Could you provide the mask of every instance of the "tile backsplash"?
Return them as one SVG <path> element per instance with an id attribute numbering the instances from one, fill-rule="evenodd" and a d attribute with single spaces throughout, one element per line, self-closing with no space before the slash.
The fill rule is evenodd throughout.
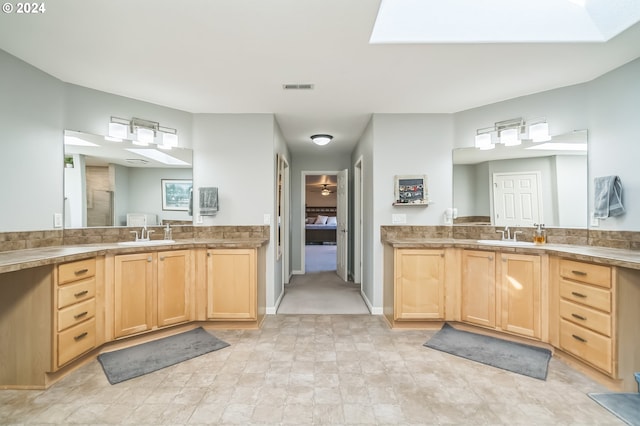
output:
<path id="1" fill-rule="evenodd" d="M 70 245 L 113 243 L 123 241 L 134 240 L 135 236 L 130 231 L 139 230 L 125 227 L 103 227 L 101 228 L 86 228 L 44 231 L 29 231 L 0 233 L 0 252 L 35 248 Z M 171 225 L 172 239 L 176 240 L 197 239 L 237 239 L 270 238 L 270 229 L 268 225 L 246 226 L 209 226 Z M 154 231 L 151 235 L 150 239 L 164 239 L 164 226 L 152 226 L 147 229 Z"/>
<path id="2" fill-rule="evenodd" d="M 135 239 L 128 227 L 106 227 L 58 230 L 8 232 L 0 233 L 0 252 L 7 251 L 67 245 L 110 243 Z M 640 232 L 632 231 L 610 231 L 564 228 L 546 228 L 547 242 L 553 244 L 568 244 L 640 250 Z M 499 239 L 500 235 L 497 231 L 504 228 L 484 225 L 426 226 L 400 226 L 381 226 L 381 238 L 408 239 L 441 238 L 466 239 Z M 270 227 L 266 225 L 246 226 L 197 226 L 180 224 L 172 226 L 172 238 L 176 240 L 195 239 L 229 239 L 270 238 Z M 513 228 L 524 232 L 518 235 L 519 240 L 532 241 L 534 228 Z M 156 232 L 151 234 L 151 239 L 163 239 L 165 229 L 161 226 L 148 227 Z"/>

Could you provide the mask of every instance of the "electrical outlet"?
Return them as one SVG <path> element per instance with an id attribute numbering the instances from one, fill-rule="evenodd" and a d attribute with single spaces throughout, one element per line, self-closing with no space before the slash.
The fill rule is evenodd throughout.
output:
<path id="1" fill-rule="evenodd" d="M 392 224 L 406 224 L 406 214 L 392 214 Z"/>
<path id="2" fill-rule="evenodd" d="M 201 224 L 203 223 L 203 216 L 199 215 L 197 218 L 197 219 L 196 223 Z"/>
<path id="3" fill-rule="evenodd" d="M 61 228 L 63 225 L 63 215 L 60 213 L 54 213 L 54 228 Z"/>
<path id="4" fill-rule="evenodd" d="M 271 215 L 269 214 L 264 214 L 263 219 L 263 223 L 266 225 L 270 225 L 271 223 Z"/>
<path id="5" fill-rule="evenodd" d="M 598 227 L 599 225 L 599 218 L 596 218 L 593 212 L 591 215 L 590 226 L 594 227 Z"/>

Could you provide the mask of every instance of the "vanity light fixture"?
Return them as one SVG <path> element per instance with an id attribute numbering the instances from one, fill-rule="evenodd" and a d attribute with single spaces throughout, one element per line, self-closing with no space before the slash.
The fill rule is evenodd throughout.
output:
<path id="1" fill-rule="evenodd" d="M 523 140 L 529 140 L 533 142 L 542 142 L 550 140 L 549 127 L 545 119 L 532 120 L 531 124 L 527 125 L 524 119 L 520 118 L 513 119 L 496 122 L 493 127 L 482 128 L 476 131 L 475 142 L 475 147 L 484 150 L 494 148 L 496 141 L 505 146 L 513 146 L 520 145 Z"/>
<path id="2" fill-rule="evenodd" d="M 123 139 L 132 139 L 133 143 L 140 145 L 147 145 L 153 143 L 164 146 L 163 148 L 178 147 L 178 138 L 176 129 L 161 126 L 158 122 L 138 118 L 126 119 L 112 116 L 110 119 L 108 137 Z M 156 137 L 161 137 L 161 140 L 156 141 Z"/>
<path id="3" fill-rule="evenodd" d="M 310 137 L 313 142 L 318 145 L 321 146 L 327 145 L 333 138 L 333 136 L 326 134 L 315 134 Z"/>

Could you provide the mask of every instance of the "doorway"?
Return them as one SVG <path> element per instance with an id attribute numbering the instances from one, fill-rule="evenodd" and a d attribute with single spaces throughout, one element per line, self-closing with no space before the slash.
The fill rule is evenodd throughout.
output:
<path id="1" fill-rule="evenodd" d="M 527 226 L 532 226 L 536 223 L 540 223 L 542 217 L 541 172 L 537 171 L 531 172 L 493 173 L 494 222 L 495 226 L 508 226 L 512 227 Z"/>

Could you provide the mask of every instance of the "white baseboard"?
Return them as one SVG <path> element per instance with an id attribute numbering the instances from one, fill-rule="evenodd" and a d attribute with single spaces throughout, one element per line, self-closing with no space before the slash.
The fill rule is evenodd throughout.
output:
<path id="1" fill-rule="evenodd" d="M 373 307 L 366 295 L 362 290 L 361 292 L 361 296 L 366 304 L 369 311 L 370 311 L 371 315 L 382 315 L 384 310 L 380 307 Z"/>
<path id="2" fill-rule="evenodd" d="M 266 308 L 266 314 L 269 315 L 273 315 L 277 314 L 277 310 L 284 296 L 284 291 L 282 291 L 278 299 L 276 300 L 275 305 L 275 306 Z"/>
<path id="3" fill-rule="evenodd" d="M 293 270 L 291 273 L 292 277 L 294 275 L 304 275 L 305 273 L 304 271 L 300 270 Z"/>

